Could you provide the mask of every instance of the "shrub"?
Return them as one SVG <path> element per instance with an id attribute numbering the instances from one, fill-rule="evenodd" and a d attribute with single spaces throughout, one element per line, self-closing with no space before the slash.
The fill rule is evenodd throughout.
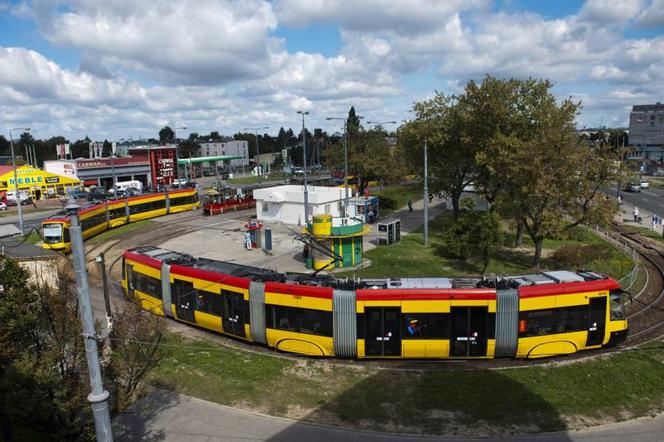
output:
<path id="1" fill-rule="evenodd" d="M 612 250 L 610 246 L 606 244 L 593 244 L 589 245 L 566 245 L 559 248 L 553 253 L 553 259 L 557 262 L 566 267 L 584 267 L 593 261 L 600 259 L 612 253 Z"/>

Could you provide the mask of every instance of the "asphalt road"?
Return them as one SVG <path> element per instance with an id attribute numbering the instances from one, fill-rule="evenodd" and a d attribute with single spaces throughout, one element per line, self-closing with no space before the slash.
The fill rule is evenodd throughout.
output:
<path id="1" fill-rule="evenodd" d="M 621 194 L 623 202 L 628 204 L 631 206 L 637 206 L 642 210 L 662 216 L 664 216 L 664 189 L 651 188 L 647 189 L 642 189 L 641 192 L 628 192 L 622 191 Z M 607 193 L 617 198 L 616 189 L 614 188 L 607 191 Z"/>

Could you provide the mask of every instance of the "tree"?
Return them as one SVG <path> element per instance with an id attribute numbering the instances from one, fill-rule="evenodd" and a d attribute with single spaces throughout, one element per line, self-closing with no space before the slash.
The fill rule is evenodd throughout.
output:
<path id="1" fill-rule="evenodd" d="M 361 129 L 360 118 L 356 114 L 354 107 L 355 106 L 351 106 L 348 115 L 346 125 L 347 123 L 347 132 L 350 134 L 354 134 L 358 133 Z"/>
<path id="2" fill-rule="evenodd" d="M 499 249 L 502 244 L 502 235 L 500 223 L 500 218 L 497 213 L 492 211 L 480 212 L 475 211 L 475 202 L 470 198 L 462 200 L 462 210 L 458 219 L 444 232 L 443 236 L 447 251 L 455 257 L 463 259 L 470 257 L 476 257 L 480 259 L 482 264 L 482 273 L 486 272 L 492 254 Z"/>
<path id="3" fill-rule="evenodd" d="M 529 79 L 524 81 L 509 80 L 513 83 L 513 93 L 509 98 L 509 107 L 513 120 L 509 131 L 496 131 L 485 149 L 478 157 L 478 161 L 488 172 L 501 179 L 503 183 L 499 196 L 509 203 L 515 216 L 536 245 L 532 265 L 539 267 L 544 239 L 555 237 L 562 232 L 580 224 L 603 224 L 609 221 L 616 209 L 616 204 L 600 191 L 616 177 L 615 155 L 602 146 L 592 147 L 583 144 L 576 135 L 574 121 L 581 104 L 568 99 L 559 104 L 550 92 L 551 84 L 547 81 Z"/>
<path id="4" fill-rule="evenodd" d="M 19 422 L 46 435 L 52 440 L 90 440 L 95 436 L 92 415 L 87 398 L 89 386 L 84 344 L 77 312 L 77 300 L 72 279 L 66 265 L 60 268 L 56 286 L 38 285 L 30 282 L 28 273 L 15 260 L 0 258 L 0 388 L 0 422 L 4 434 L 11 434 L 11 422 Z M 111 357 L 104 368 L 104 383 L 111 394 L 112 410 L 117 413 L 128 403 L 147 373 L 165 354 L 161 346 L 165 325 L 156 316 L 140 314 L 137 306 L 128 305 L 116 314 L 116 328 L 112 335 L 115 343 Z"/>
<path id="5" fill-rule="evenodd" d="M 161 145 L 165 145 L 169 143 L 170 141 L 174 141 L 175 139 L 175 132 L 168 126 L 163 127 L 159 132 L 159 141 Z"/>
<path id="6" fill-rule="evenodd" d="M 86 136 L 84 139 L 75 141 L 70 147 L 73 158 L 83 158 L 89 156 L 89 143 L 91 142 L 90 138 Z"/>
<path id="7" fill-rule="evenodd" d="M 200 148 L 200 144 L 198 141 L 199 137 L 197 133 L 190 133 L 188 139 L 180 142 L 178 146 L 179 148 L 179 154 L 181 158 L 187 158 L 194 157 L 197 155 Z"/>
<path id="8" fill-rule="evenodd" d="M 412 169 L 419 174 L 423 174 L 423 151 L 425 137 L 427 142 L 428 152 L 429 187 L 431 193 L 443 192 L 449 196 L 452 202 L 454 219 L 458 220 L 460 212 L 460 199 L 464 188 L 477 177 L 476 145 L 470 141 L 465 130 L 463 109 L 460 105 L 458 97 L 445 95 L 437 91 L 432 99 L 414 104 L 413 108 L 416 118 L 402 126 L 398 132 L 400 151 Z"/>

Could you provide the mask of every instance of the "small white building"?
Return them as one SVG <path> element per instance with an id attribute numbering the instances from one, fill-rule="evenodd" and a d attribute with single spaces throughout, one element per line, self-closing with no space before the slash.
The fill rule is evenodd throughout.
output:
<path id="1" fill-rule="evenodd" d="M 283 185 L 267 188 L 254 190 L 253 194 L 256 201 L 257 219 L 261 221 L 276 222 L 287 224 L 304 225 L 304 186 L 296 185 Z M 344 187 L 338 187 L 308 186 L 308 193 L 309 213 L 310 217 L 315 214 L 329 214 L 335 217 L 343 216 Z"/>

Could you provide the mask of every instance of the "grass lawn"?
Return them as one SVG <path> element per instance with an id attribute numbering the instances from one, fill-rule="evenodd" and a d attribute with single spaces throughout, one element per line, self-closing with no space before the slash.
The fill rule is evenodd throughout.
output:
<path id="1" fill-rule="evenodd" d="M 150 381 L 154 385 L 222 404 L 315 422 L 346 425 L 382 430 L 463 434 L 465 427 L 498 434 L 506 428 L 518 431 L 556 431 L 568 428 L 580 419 L 625 418 L 645 415 L 664 406 L 664 351 L 660 345 L 622 353 L 591 361 L 559 366 L 496 370 L 480 369 L 459 369 L 452 364 L 441 363 L 435 370 L 407 371 L 380 370 L 367 361 L 344 365 L 310 359 L 292 360 L 226 348 L 213 343 L 170 336 L 167 342 L 173 345 L 172 352 L 151 374 Z"/>
<path id="2" fill-rule="evenodd" d="M 85 243 L 93 245 L 102 243 L 109 240 L 118 235 L 129 232 L 149 227 L 154 224 L 158 224 L 153 221 L 147 220 L 142 220 L 132 223 L 123 225 L 113 229 L 104 232 L 85 241 L 87 242 Z"/>
<path id="3" fill-rule="evenodd" d="M 339 276 L 376 277 L 390 277 L 469 276 L 481 275 L 482 263 L 475 259 L 461 260 L 450 257 L 447 253 L 442 234 L 443 230 L 452 222 L 451 213 L 446 212 L 431 222 L 429 226 L 429 247 L 424 248 L 422 235 L 419 231 L 403 237 L 400 243 L 387 246 L 381 246 L 366 252 L 365 257 L 371 260 L 371 267 L 340 273 Z M 616 278 L 620 278 L 629 273 L 633 266 L 631 259 L 619 251 L 610 246 L 597 236 L 586 230 L 580 228 L 574 230 L 565 238 L 545 241 L 541 269 L 563 269 L 571 267 L 560 263 L 551 258 L 551 253 L 562 246 L 590 244 L 605 248 L 606 252 L 601 258 L 584 263 L 584 267 L 608 274 Z M 504 247 L 491 257 L 486 274 L 510 275 L 539 270 L 532 268 L 532 260 L 534 249 L 532 241 L 526 236 L 522 247 L 518 249 L 512 247 L 515 241 L 514 233 L 508 231 L 504 237 Z"/>
<path id="4" fill-rule="evenodd" d="M 387 200 L 387 206 L 383 200 L 380 209 L 382 214 L 388 213 L 403 207 L 407 204 L 408 200 L 416 201 L 423 198 L 423 191 L 421 186 L 417 184 L 411 184 L 401 185 L 398 184 L 394 185 L 388 185 L 383 187 L 383 191 L 378 191 L 372 192 L 372 195 L 382 197 Z M 388 206 L 392 204 L 392 208 Z"/>
<path id="5" fill-rule="evenodd" d="M 27 237 L 25 241 L 25 243 L 33 245 L 41 241 L 42 240 L 39 234 L 34 231 L 32 231 Z"/>

